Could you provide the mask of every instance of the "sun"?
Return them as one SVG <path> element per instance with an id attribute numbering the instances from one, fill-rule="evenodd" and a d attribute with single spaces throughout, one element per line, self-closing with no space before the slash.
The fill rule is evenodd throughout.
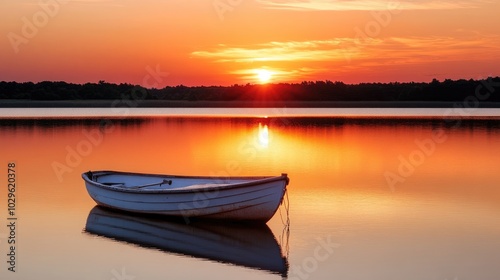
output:
<path id="1" fill-rule="evenodd" d="M 261 83 L 268 83 L 271 79 L 273 75 L 274 74 L 270 71 L 265 69 L 259 69 L 257 70 L 256 71 L 257 78 L 260 82 Z"/>

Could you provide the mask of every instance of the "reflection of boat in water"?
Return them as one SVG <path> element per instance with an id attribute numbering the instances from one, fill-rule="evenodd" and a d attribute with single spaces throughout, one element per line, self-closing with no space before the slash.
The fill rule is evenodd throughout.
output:
<path id="1" fill-rule="evenodd" d="M 289 179 L 285 173 L 280 176 L 256 177 L 229 177 L 185 176 L 161 175 L 111 171 L 90 171 L 82 174 L 88 193 L 99 205 L 132 212 L 179 216 L 187 218 L 205 218 L 267 222 L 275 213 L 283 199 Z"/>
<path id="2" fill-rule="evenodd" d="M 286 276 L 288 271 L 287 259 L 282 254 L 281 248 L 268 226 L 264 224 L 242 224 L 210 223 L 199 221 L 187 224 L 180 220 L 175 220 L 156 217 L 132 215 L 96 206 L 89 213 L 85 230 L 86 232 L 135 244 L 144 247 L 154 248 L 169 252 L 226 263 L 259 269 Z"/>

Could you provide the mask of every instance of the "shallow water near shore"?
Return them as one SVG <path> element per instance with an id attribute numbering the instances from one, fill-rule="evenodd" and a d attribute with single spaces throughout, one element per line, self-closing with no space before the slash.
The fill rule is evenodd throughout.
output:
<path id="1" fill-rule="evenodd" d="M 138 112 L 124 115 L 101 109 L 81 115 L 61 112 L 29 118 L 3 113 L 0 128 L 0 181 L 8 184 L 8 163 L 15 163 L 16 273 L 9 271 L 9 233 L 6 226 L 0 227 L 1 279 L 344 279 L 497 279 L 500 269 L 497 264 L 500 254 L 500 122 L 491 112 L 477 111 L 473 120 L 466 116 L 450 119 L 440 111 L 421 111 L 427 118 L 402 118 L 373 114 L 373 118 L 365 111 L 350 110 L 350 115 L 333 115 L 317 110 L 317 115 L 278 109 L 267 111 L 241 111 L 237 114 L 211 109 L 215 117 L 204 114 Z M 283 205 L 266 226 L 224 224 L 207 222 L 187 224 L 183 221 L 133 215 L 97 208 L 86 192 L 80 173 L 102 169 L 152 173 L 186 175 L 240 176 L 288 174 L 289 229 L 283 223 L 288 213 Z M 0 220 L 8 226 L 8 205 L 1 203 Z M 7 201 L 8 189 L 0 189 L 1 201 Z"/>

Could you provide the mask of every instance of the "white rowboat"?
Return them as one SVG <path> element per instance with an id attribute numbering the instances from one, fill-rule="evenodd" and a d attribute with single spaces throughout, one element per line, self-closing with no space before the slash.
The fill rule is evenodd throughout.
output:
<path id="1" fill-rule="evenodd" d="M 271 177 L 224 177 L 182 176 L 147 174 L 112 171 L 90 171 L 82 174 L 88 192 L 91 197 L 98 205 L 131 212 L 166 215 L 184 217 L 188 222 L 190 218 L 206 218 L 247 221 L 267 222 L 275 213 L 283 199 L 289 180 L 287 174 Z"/>

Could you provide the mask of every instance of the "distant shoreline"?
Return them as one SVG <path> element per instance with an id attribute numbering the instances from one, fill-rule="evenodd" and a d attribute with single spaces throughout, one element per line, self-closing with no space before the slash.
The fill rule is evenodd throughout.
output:
<path id="1" fill-rule="evenodd" d="M 45 81 L 36 83 L 0 82 L 0 108 L 464 108 L 468 109 L 483 108 L 500 108 L 500 91 L 495 89 L 500 87 L 500 77 L 490 78 L 479 80 L 445 80 L 441 82 L 435 79 L 429 83 L 418 82 L 400 83 L 374 83 L 346 84 L 342 82 L 320 81 L 289 84 L 285 83 L 260 85 L 256 84 L 225 86 L 169 86 L 160 89 L 143 87 L 130 84 L 114 84 L 105 82 L 78 84 Z"/>
<path id="2" fill-rule="evenodd" d="M 23 100 L 4 99 L 0 101 L 0 108 L 116 108 L 210 108 L 500 108 L 500 102 L 481 102 L 470 104 L 463 102 L 443 102 L 421 101 L 182 101 L 160 100 L 139 100 L 132 103 L 116 102 L 116 100 L 57 100 L 53 101 Z"/>

